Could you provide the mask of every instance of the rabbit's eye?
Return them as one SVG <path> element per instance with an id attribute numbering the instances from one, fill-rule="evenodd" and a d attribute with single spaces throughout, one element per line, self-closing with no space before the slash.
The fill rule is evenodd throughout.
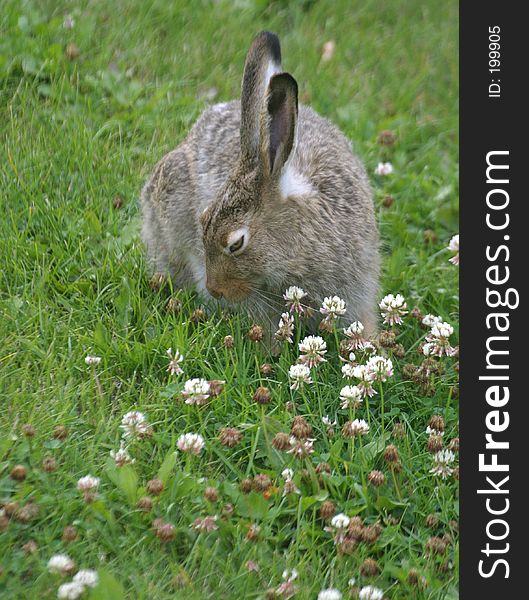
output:
<path id="1" fill-rule="evenodd" d="M 226 245 L 223 251 L 228 255 L 235 255 L 241 253 L 247 245 L 249 240 L 249 232 L 248 227 L 244 226 L 232 232 L 228 237 Z"/>
<path id="2" fill-rule="evenodd" d="M 231 254 L 232 254 L 242 249 L 243 245 L 244 245 L 245 237 L 243 234 L 238 240 L 230 245 L 228 249 Z"/>

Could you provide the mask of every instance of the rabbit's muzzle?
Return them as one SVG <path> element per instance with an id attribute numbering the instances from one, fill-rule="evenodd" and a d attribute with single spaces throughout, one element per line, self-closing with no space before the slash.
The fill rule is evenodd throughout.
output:
<path id="1" fill-rule="evenodd" d="M 220 299 L 223 298 L 229 302 L 239 302 L 246 298 L 250 294 L 250 289 L 247 283 L 239 280 L 233 280 L 220 282 L 215 279 L 213 279 L 208 276 L 206 280 L 206 287 L 211 296 L 216 299 Z"/>

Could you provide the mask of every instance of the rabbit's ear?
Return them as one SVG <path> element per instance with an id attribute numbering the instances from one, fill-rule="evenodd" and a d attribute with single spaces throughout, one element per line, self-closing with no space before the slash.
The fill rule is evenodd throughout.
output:
<path id="1" fill-rule="evenodd" d="M 259 157 L 259 122 L 261 110 L 271 76 L 281 71 L 281 51 L 278 37 L 274 33 L 263 31 L 255 37 L 248 52 L 245 63 L 241 96 L 241 123 L 240 127 L 241 149 L 242 159 L 255 164 Z"/>
<path id="2" fill-rule="evenodd" d="M 298 87 L 294 78 L 289 73 L 281 73 L 271 77 L 261 119 L 260 153 L 263 166 L 266 172 L 274 176 L 278 176 L 289 157 L 295 143 L 297 117 L 298 113 Z"/>

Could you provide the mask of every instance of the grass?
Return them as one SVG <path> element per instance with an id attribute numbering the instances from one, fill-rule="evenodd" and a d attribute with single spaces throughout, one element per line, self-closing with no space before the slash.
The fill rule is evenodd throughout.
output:
<path id="1" fill-rule="evenodd" d="M 251 325 L 244 317 L 211 317 L 197 325 L 189 318 L 201 299 L 168 287 L 150 288 L 139 238 L 138 193 L 156 161 L 178 143 L 212 96 L 220 102 L 237 96 L 245 52 L 253 35 L 263 27 L 279 33 L 286 66 L 300 83 L 300 98 L 342 127 L 372 174 L 379 161 L 392 161 L 395 171 L 387 178 L 372 176 L 382 239 L 383 263 L 382 294 L 401 292 L 411 307 L 441 316 L 458 328 L 457 272 L 445 247 L 457 228 L 457 2 L 287 1 L 41 1 L 0 1 L 0 188 L 3 217 L 0 221 L 0 388 L 3 405 L 0 418 L 0 594 L 4 598 L 55 598 L 62 579 L 45 568 L 51 555 L 66 552 L 82 567 L 98 569 L 101 584 L 90 592 L 92 599 L 258 598 L 281 583 L 283 569 L 298 569 L 297 598 L 315 598 L 322 588 L 337 587 L 348 597 L 348 579 L 382 588 L 389 598 L 457 598 L 457 480 L 433 478 L 425 430 L 432 414 L 443 415 L 446 425 L 445 442 L 458 435 L 457 374 L 454 359 L 439 358 L 443 373 L 430 376 L 428 390 L 411 380 L 406 364 L 423 361 L 417 350 L 426 333 L 409 314 L 397 335 L 407 354 L 399 359 L 389 348 L 396 372 L 384 385 L 385 431 L 381 427 L 380 393 L 355 415 L 371 421 L 371 433 L 354 443 L 342 437 L 339 427 L 352 415 L 338 406 L 342 380 L 334 335 L 328 336 L 327 362 L 313 371 L 314 384 L 299 392 L 289 390 L 287 370 L 297 357 L 295 345 L 272 359 L 245 335 Z M 333 500 L 339 512 L 362 516 L 366 525 L 380 524 L 383 532 L 374 544 L 359 543 L 351 555 L 339 555 L 319 513 L 323 500 Z M 118 470 L 108 452 L 119 447 L 122 415 L 133 408 L 146 413 L 154 434 L 129 446 L 136 463 Z M 303 415 L 314 429 L 314 454 L 301 462 L 271 446 L 274 433 L 289 430 L 293 414 Z M 186 378 L 224 379 L 224 392 L 204 407 L 187 406 L 177 399 Z M 175 453 L 177 439 L 182 432 L 200 432 L 207 444 L 199 457 Z M 148 480 L 160 476 L 166 485 L 149 514 L 136 508 Z M 101 478 L 96 502 L 86 504 L 75 486 L 88 472 Z M 241 479 L 267 473 L 274 484 L 266 493 L 239 491 Z M 224 513 L 217 531 L 199 535 L 189 527 L 197 517 Z M 225 448 L 217 439 L 220 427 L 239 427 L 245 434 L 236 449 Z M 184 376 L 169 376 L 165 351 L 171 346 L 183 352 Z M 155 516 L 175 525 L 175 540 L 163 544 L 151 529 Z M 281 470 L 292 466 L 300 493 L 283 497 Z M 394 473 L 382 456 L 386 445 L 397 445 L 402 469 Z M 259 384 L 271 388 L 272 403 L 258 407 L 251 398 Z M 450 536 L 444 554 L 430 553 L 428 538 Z M 381 572 L 370 577 L 359 574 L 366 557 L 376 559 Z M 384 471 L 386 481 L 379 489 L 367 484 L 367 474 L 374 469 Z M 398 138 L 391 147 L 377 144 L 378 133 L 389 128 Z M 322 45 L 331 38 L 337 45 L 331 61 L 321 61 Z M 172 315 L 165 310 L 169 296 L 180 298 L 183 308 Z M 334 437 L 328 436 L 321 416 L 339 420 Z M 15 464 L 25 465 L 27 478 L 16 482 L 10 475 Z M 61 537 L 67 524 L 77 528 L 77 540 L 67 543 Z M 30 522 L 19 511 L 27 503 L 40 509 Z M 330 464 L 331 474 L 320 478 L 314 470 L 321 461 Z M 45 457 L 55 458 L 57 470 L 46 473 L 41 464 Z M 405 425 L 404 438 L 390 437 L 396 421 Z M 218 489 L 217 503 L 203 497 L 207 485 Z M 96 368 L 84 364 L 87 353 L 103 357 Z M 250 523 L 261 526 L 257 540 L 246 539 Z M 416 587 L 407 576 L 414 568 L 425 581 Z M 265 378 L 258 366 L 272 361 L 273 374 Z M 58 424 L 68 429 L 65 441 L 53 436 Z M 226 334 L 236 339 L 233 351 L 223 347 Z M 440 523 L 428 528 L 425 517 L 433 512 Z M 74 17 L 74 28 L 62 27 L 67 13 Z M 249 559 L 260 565 L 257 574 L 246 569 Z M 24 436 L 23 424 L 34 427 L 34 437 Z M 37 544 L 35 553 L 22 548 L 31 539 Z"/>

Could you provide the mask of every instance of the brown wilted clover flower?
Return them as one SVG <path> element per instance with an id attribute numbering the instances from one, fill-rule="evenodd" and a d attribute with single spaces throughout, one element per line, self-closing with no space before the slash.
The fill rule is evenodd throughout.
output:
<path id="1" fill-rule="evenodd" d="M 248 332 L 248 338 L 252 341 L 257 343 L 262 341 L 262 340 L 264 336 L 263 328 L 261 326 L 257 325 L 253 325 Z"/>
<path id="2" fill-rule="evenodd" d="M 368 478 L 369 483 L 376 487 L 379 487 L 383 485 L 385 481 L 385 477 L 383 472 L 376 470 L 369 472 L 367 479 Z"/>
<path id="3" fill-rule="evenodd" d="M 381 534 L 382 530 L 381 526 L 378 523 L 373 525 L 369 526 L 363 528 L 361 538 L 363 542 L 367 544 L 374 544 Z"/>
<path id="4" fill-rule="evenodd" d="M 197 324 L 205 322 L 207 320 L 207 316 L 204 310 L 200 308 L 196 308 L 191 314 L 190 319 L 192 323 Z"/>
<path id="5" fill-rule="evenodd" d="M 220 380 L 211 380 L 207 383 L 209 383 L 209 392 L 212 397 L 218 397 L 222 392 L 224 388 L 225 382 L 226 381 Z"/>
<path id="6" fill-rule="evenodd" d="M 66 526 L 65 526 L 63 530 L 62 537 L 63 542 L 68 543 L 76 540 L 78 536 L 77 530 L 74 526 L 70 525 Z"/>
<path id="7" fill-rule="evenodd" d="M 312 429 L 311 425 L 307 422 L 303 416 L 295 416 L 292 421 L 291 430 L 291 435 L 298 439 L 302 439 L 309 438 L 312 434 Z"/>
<path id="8" fill-rule="evenodd" d="M 205 489 L 204 494 L 204 496 L 206 500 L 213 503 L 217 502 L 219 498 L 218 490 L 215 487 L 209 486 Z"/>
<path id="9" fill-rule="evenodd" d="M 336 513 L 336 505 L 332 501 L 328 500 L 329 501 L 324 501 L 320 507 L 320 515 L 322 519 L 329 519 L 333 517 Z"/>
<path id="10" fill-rule="evenodd" d="M 17 510 L 14 515 L 15 520 L 21 523 L 27 524 L 34 520 L 38 517 L 40 510 L 38 505 L 32 502 L 29 502 Z"/>
<path id="11" fill-rule="evenodd" d="M 149 493 L 154 496 L 159 496 L 164 489 L 164 486 L 165 488 L 163 481 L 159 479 L 152 479 L 147 482 L 146 488 Z"/>
<path id="12" fill-rule="evenodd" d="M 385 449 L 383 455 L 384 459 L 389 463 L 395 463 L 399 461 L 399 456 L 397 448 L 394 445 L 390 444 Z"/>
<path id="13" fill-rule="evenodd" d="M 249 541 L 256 541 L 258 538 L 261 528 L 256 524 L 251 524 L 248 529 L 248 531 L 246 535 L 246 539 Z"/>
<path id="14" fill-rule="evenodd" d="M 53 472 L 56 470 L 57 466 L 55 458 L 51 456 L 47 456 L 43 458 L 42 466 L 43 470 L 49 473 Z"/>
<path id="15" fill-rule="evenodd" d="M 253 483 L 252 479 L 246 478 L 242 480 L 241 481 L 239 485 L 240 490 L 244 493 L 247 494 L 251 492 L 253 488 Z"/>
<path id="16" fill-rule="evenodd" d="M 16 464 L 12 469 L 10 473 L 10 478 L 16 481 L 20 482 L 25 480 L 27 475 L 27 472 L 26 467 L 20 464 Z"/>
<path id="17" fill-rule="evenodd" d="M 171 541 L 175 538 L 176 534 L 176 529 L 174 525 L 170 523 L 164 522 L 162 519 L 158 518 L 153 521 L 152 526 L 156 536 L 163 542 L 167 543 Z"/>
<path id="18" fill-rule="evenodd" d="M 219 434 L 219 440 L 221 444 L 227 447 L 232 448 L 238 445 L 242 439 L 243 433 L 239 429 L 230 427 L 221 428 Z"/>
<path id="19" fill-rule="evenodd" d="M 406 432 L 405 427 L 403 423 L 397 421 L 394 425 L 392 432 L 392 436 L 397 439 L 402 439 L 406 437 Z"/>
<path id="20" fill-rule="evenodd" d="M 362 575 L 368 577 L 377 575 L 380 571 L 380 568 L 376 560 L 370 558 L 366 558 L 361 566 L 360 571 Z"/>
<path id="21" fill-rule="evenodd" d="M 439 435 L 434 435 L 429 436 L 427 444 L 427 448 L 429 452 L 434 454 L 443 449 L 443 438 Z"/>
<path id="22" fill-rule="evenodd" d="M 253 395 L 253 401 L 261 405 L 266 405 L 270 403 L 271 399 L 271 394 L 269 389 L 263 386 L 258 387 Z"/>
<path id="23" fill-rule="evenodd" d="M 444 432 L 445 428 L 445 424 L 444 419 L 441 415 L 433 415 L 430 419 L 428 424 L 431 429 L 441 432 Z"/>
<path id="24" fill-rule="evenodd" d="M 433 513 L 431 513 L 427 515 L 425 522 L 427 527 L 433 529 L 437 527 L 439 523 L 439 516 Z"/>
<path id="25" fill-rule="evenodd" d="M 217 521 L 218 519 L 217 515 L 209 515 L 202 518 L 197 518 L 192 525 L 192 528 L 201 532 L 208 533 L 217 529 L 218 529 Z"/>
<path id="26" fill-rule="evenodd" d="M 159 291 L 165 284 L 167 280 L 166 276 L 162 273 L 158 272 L 155 272 L 149 281 L 149 285 L 152 290 L 155 291 Z"/>
<path id="27" fill-rule="evenodd" d="M 228 335 L 224 337 L 223 344 L 225 348 L 230 349 L 234 348 L 235 344 L 235 342 L 233 336 L 229 335 Z"/>
<path id="28" fill-rule="evenodd" d="M 150 512 L 152 509 L 154 504 L 152 499 L 148 496 L 142 496 L 138 501 L 137 505 L 139 510 L 143 511 L 144 512 Z"/>
<path id="29" fill-rule="evenodd" d="M 53 438 L 63 441 L 68 437 L 68 432 L 67 428 L 63 425 L 59 425 L 54 428 L 53 433 Z"/>
<path id="30" fill-rule="evenodd" d="M 384 196 L 384 197 L 382 200 L 382 204 L 384 208 L 390 208 L 393 204 L 395 200 L 393 196 L 388 194 Z"/>
<path id="31" fill-rule="evenodd" d="M 260 492 L 264 492 L 270 487 L 272 483 L 270 477 L 265 474 L 257 474 L 253 480 L 253 487 L 256 491 Z"/>
<path id="32" fill-rule="evenodd" d="M 393 131 L 389 130 L 383 130 L 379 132 L 377 140 L 378 144 L 383 145 L 392 145 L 395 143 L 396 139 L 396 135 Z"/>
<path id="33" fill-rule="evenodd" d="M 381 347 L 386 348 L 393 348 L 396 344 L 396 336 L 394 332 L 390 330 L 383 330 L 378 337 L 378 342 Z"/>
<path id="34" fill-rule="evenodd" d="M 448 447 L 452 452 L 459 452 L 459 437 L 457 437 L 450 440 Z"/>
<path id="35" fill-rule="evenodd" d="M 419 578 L 419 573 L 415 568 L 411 568 L 413 569 L 410 569 L 407 576 L 407 580 L 410 585 L 415 586 L 418 584 Z"/>
<path id="36" fill-rule="evenodd" d="M 28 438 L 32 438 L 34 437 L 36 432 L 34 427 L 30 424 L 24 424 L 21 429 L 24 436 Z"/>
<path id="37" fill-rule="evenodd" d="M 363 522 L 362 518 L 358 516 L 355 516 L 350 519 L 348 526 L 348 535 L 353 538 L 357 540 L 362 539 L 363 530 L 364 530 Z"/>
<path id="38" fill-rule="evenodd" d="M 428 539 L 426 546 L 426 552 L 433 554 L 442 555 L 446 552 L 447 546 L 446 541 L 441 538 L 437 536 L 433 536 Z"/>
<path id="39" fill-rule="evenodd" d="M 166 307 L 166 311 L 170 314 L 175 314 L 179 313 L 182 309 L 182 303 L 180 299 L 175 297 L 171 297 L 168 301 Z"/>
<path id="40" fill-rule="evenodd" d="M 34 554 L 38 551 L 38 547 L 37 543 L 33 540 L 30 540 L 22 546 L 22 548 L 25 554 L 28 555 Z"/>
<path id="41" fill-rule="evenodd" d="M 290 441 L 290 436 L 288 433 L 280 432 L 273 437 L 272 442 L 272 446 L 276 449 L 282 451 L 288 450 L 291 446 Z"/>
<path id="42" fill-rule="evenodd" d="M 268 363 L 265 363 L 260 366 L 260 371 L 262 375 L 268 376 L 272 374 L 274 370 L 272 365 Z"/>
<path id="43" fill-rule="evenodd" d="M 327 475 L 331 474 L 331 468 L 329 464 L 325 462 L 321 462 L 316 466 L 315 471 L 318 475 Z"/>

